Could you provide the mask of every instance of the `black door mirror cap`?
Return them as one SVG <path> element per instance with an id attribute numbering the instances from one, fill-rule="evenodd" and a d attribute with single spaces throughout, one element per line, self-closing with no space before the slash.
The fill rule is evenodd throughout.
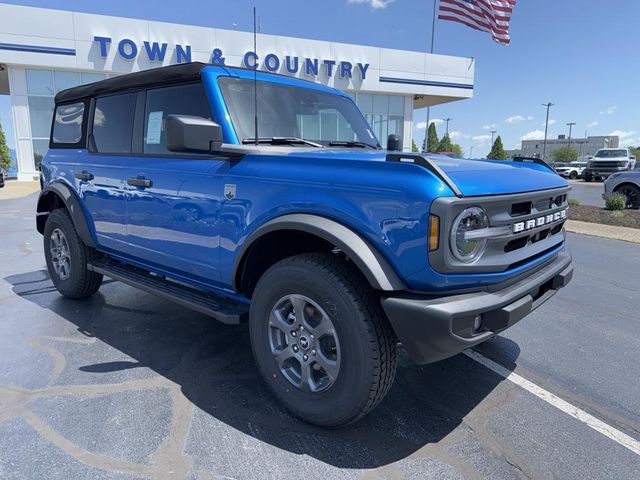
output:
<path id="1" fill-rule="evenodd" d="M 221 150 L 223 138 L 222 135 L 222 129 L 220 125 L 210 120 L 203 117 L 187 115 L 176 115 L 172 114 L 167 116 L 165 120 L 165 136 L 167 149 L 172 152 L 195 153 L 215 153 Z"/>
<path id="2" fill-rule="evenodd" d="M 401 142 L 399 136 L 394 134 L 390 134 L 388 137 L 387 142 L 387 151 L 401 151 L 402 147 Z"/>

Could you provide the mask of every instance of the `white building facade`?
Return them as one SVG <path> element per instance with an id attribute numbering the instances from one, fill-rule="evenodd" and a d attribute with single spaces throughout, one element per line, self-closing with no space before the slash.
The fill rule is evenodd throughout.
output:
<path id="1" fill-rule="evenodd" d="M 272 35 L 257 34 L 257 52 L 253 52 L 253 33 L 47 9 L 0 4 L 0 95 L 10 95 L 17 159 L 18 179 L 29 180 L 37 176 L 39 163 L 47 152 L 55 94 L 66 88 L 136 71 L 190 61 L 198 61 L 253 68 L 289 75 L 335 87 L 352 95 L 383 144 L 390 133 L 400 135 L 404 150 L 411 150 L 414 109 L 473 97 L 475 64 L 473 59 Z"/>

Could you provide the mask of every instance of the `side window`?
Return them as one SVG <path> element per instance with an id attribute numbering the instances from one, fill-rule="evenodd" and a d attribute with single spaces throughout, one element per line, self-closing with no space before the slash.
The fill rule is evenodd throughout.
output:
<path id="1" fill-rule="evenodd" d="M 211 119 L 210 107 L 201 83 L 181 85 L 150 90 L 147 92 L 144 125 L 144 154 L 172 154 L 167 149 L 165 144 L 164 121 L 169 114 L 193 115 Z"/>
<path id="2" fill-rule="evenodd" d="M 80 143 L 83 138 L 83 132 L 85 105 L 84 101 L 71 104 L 63 105 L 58 105 L 55 110 L 52 137 L 52 144 L 56 144 L 75 145 Z"/>
<path id="3" fill-rule="evenodd" d="M 132 149 L 132 137 L 134 122 L 136 99 L 137 93 L 126 93 L 97 98 L 95 105 L 92 133 L 96 148 L 98 153 L 112 153 L 117 154 L 130 153 Z"/>

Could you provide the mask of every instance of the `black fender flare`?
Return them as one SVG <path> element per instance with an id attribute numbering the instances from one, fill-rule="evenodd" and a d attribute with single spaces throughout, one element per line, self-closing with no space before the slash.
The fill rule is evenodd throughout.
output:
<path id="1" fill-rule="evenodd" d="M 323 239 L 339 248 L 361 271 L 374 289 L 384 291 L 395 291 L 406 290 L 407 288 L 394 269 L 384 256 L 368 241 L 349 228 L 333 220 L 321 216 L 309 214 L 288 214 L 273 219 L 262 225 L 246 238 L 239 251 L 235 261 L 232 274 L 234 290 L 238 291 L 241 269 L 247 253 L 256 240 L 271 232 L 282 230 L 297 230 L 312 234 Z"/>
<path id="2" fill-rule="evenodd" d="M 38 232 L 43 234 L 47 217 L 55 205 L 55 197 L 65 206 L 69 213 L 79 236 L 85 245 L 95 248 L 97 246 L 89 228 L 88 222 L 79 199 L 77 195 L 70 186 L 62 182 L 55 182 L 46 186 L 40 193 L 37 204 L 36 225 Z"/>

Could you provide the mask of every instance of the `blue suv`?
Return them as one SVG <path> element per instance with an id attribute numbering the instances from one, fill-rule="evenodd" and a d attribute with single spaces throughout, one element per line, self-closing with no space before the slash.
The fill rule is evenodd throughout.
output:
<path id="1" fill-rule="evenodd" d="M 486 341 L 522 319 L 570 281 L 573 269 L 565 244 L 568 184 L 543 163 L 480 161 L 399 152 L 398 138 L 390 135 L 385 151 L 351 98 L 340 91 L 290 77 L 216 65 L 190 63 L 134 73 L 63 91 L 57 95 L 49 151 L 42 165 L 42 189 L 37 206 L 37 230 L 43 234 L 47 267 L 55 287 L 67 298 L 84 298 L 98 291 L 104 275 L 174 301 L 232 325 L 248 320 L 254 357 L 265 382 L 291 413 L 321 426 L 342 426 L 362 418 L 384 398 L 393 383 L 399 341 L 414 361 L 423 364 L 441 360 Z"/>

